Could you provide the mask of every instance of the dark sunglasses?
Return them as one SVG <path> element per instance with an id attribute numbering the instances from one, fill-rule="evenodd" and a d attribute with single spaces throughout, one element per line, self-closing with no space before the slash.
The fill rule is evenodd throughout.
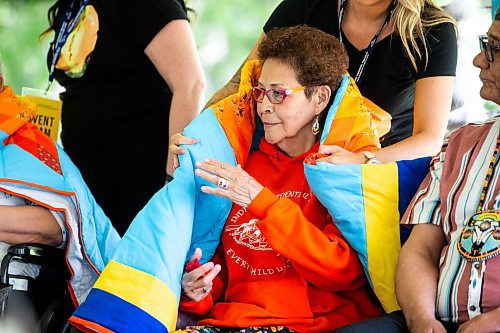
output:
<path id="1" fill-rule="evenodd" d="M 270 102 L 274 104 L 278 104 L 282 103 L 287 96 L 295 92 L 301 91 L 305 89 L 305 85 L 291 89 L 272 89 L 266 90 L 262 88 L 258 87 L 252 87 L 252 95 L 255 101 L 259 103 L 263 102 L 263 97 L 266 96 Z"/>
<path id="2" fill-rule="evenodd" d="M 486 35 L 481 35 L 483 36 L 479 36 L 480 49 L 485 52 L 486 57 L 489 62 L 493 62 L 496 51 L 500 50 L 500 45 L 493 45 L 489 43 L 488 42 L 488 36 Z"/>

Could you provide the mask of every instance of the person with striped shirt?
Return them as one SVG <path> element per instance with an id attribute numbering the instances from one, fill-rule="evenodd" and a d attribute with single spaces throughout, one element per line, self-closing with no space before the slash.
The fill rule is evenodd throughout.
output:
<path id="1" fill-rule="evenodd" d="M 413 226 L 413 230 L 400 255 L 396 279 L 397 295 L 410 332 L 500 332 L 500 116 L 496 116 L 482 123 L 469 124 L 454 132 L 444 144 L 441 151 L 433 160 L 428 174 L 409 207 L 401 223 Z M 483 83 L 480 93 L 482 98 L 500 104 L 500 11 L 497 11 L 495 18 L 486 36 L 480 36 L 481 52 L 474 58 L 474 65 L 480 68 L 480 77 Z"/>

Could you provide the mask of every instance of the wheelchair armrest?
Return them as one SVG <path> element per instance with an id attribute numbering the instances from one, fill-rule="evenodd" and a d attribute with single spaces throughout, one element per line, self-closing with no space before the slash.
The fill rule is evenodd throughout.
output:
<path id="1" fill-rule="evenodd" d="M 51 260 L 62 258 L 64 258 L 65 252 L 63 249 L 59 249 L 52 246 L 42 244 L 30 243 L 23 244 L 13 245 L 8 248 L 7 253 L 12 255 L 15 259 L 27 263 L 39 264 L 40 265 Z"/>
<path id="2" fill-rule="evenodd" d="M 57 260 L 64 260 L 65 252 L 63 249 L 59 249 L 51 246 L 33 243 L 28 243 L 24 244 L 20 244 L 11 246 L 7 249 L 7 253 L 1 262 L 0 267 L 0 282 L 8 284 L 8 269 L 10 262 L 14 259 L 25 263 L 42 265 L 45 263 Z"/>

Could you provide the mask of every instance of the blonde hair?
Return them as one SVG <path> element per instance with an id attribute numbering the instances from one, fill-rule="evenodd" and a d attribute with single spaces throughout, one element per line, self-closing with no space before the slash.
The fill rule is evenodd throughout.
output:
<path id="1" fill-rule="evenodd" d="M 425 66 L 427 66 L 428 60 L 428 53 L 427 42 L 425 36 L 426 30 L 441 23 L 448 23 L 452 24 L 457 34 L 457 28 L 456 21 L 440 7 L 431 0 L 397 0 L 397 4 L 393 16 L 394 17 L 393 26 L 394 31 L 399 34 L 406 52 L 415 70 L 418 73 L 417 60 L 425 59 Z M 422 50 L 417 43 L 417 39 L 421 40 Z"/>

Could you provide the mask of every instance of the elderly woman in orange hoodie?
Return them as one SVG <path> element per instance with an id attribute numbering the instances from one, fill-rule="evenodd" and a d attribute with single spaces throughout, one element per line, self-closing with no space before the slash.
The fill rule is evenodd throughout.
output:
<path id="1" fill-rule="evenodd" d="M 380 306 L 374 298 L 355 252 L 343 238 L 326 210 L 311 191 L 304 174 L 303 163 L 305 158 L 319 149 L 319 134 L 327 112 L 348 65 L 346 53 L 337 39 L 314 28 L 299 26 L 273 30 L 259 47 L 259 57 L 264 61 L 260 77 L 253 88 L 253 97 L 257 103 L 257 113 L 264 126 L 264 136 L 257 151 L 251 153 L 244 169 L 213 160 L 198 161 L 196 174 L 217 186 L 201 188 L 203 192 L 228 198 L 234 203 L 222 234 L 221 244 L 212 261 L 196 268 L 195 262 L 202 257 L 198 248 L 191 258 L 182 280 L 183 296 L 180 309 L 201 316 L 200 327 L 188 327 L 186 331 L 219 332 L 275 331 L 330 332 L 341 326 L 381 314 Z M 357 147 L 357 151 L 373 149 L 379 144 L 375 136 L 370 143 Z"/>

